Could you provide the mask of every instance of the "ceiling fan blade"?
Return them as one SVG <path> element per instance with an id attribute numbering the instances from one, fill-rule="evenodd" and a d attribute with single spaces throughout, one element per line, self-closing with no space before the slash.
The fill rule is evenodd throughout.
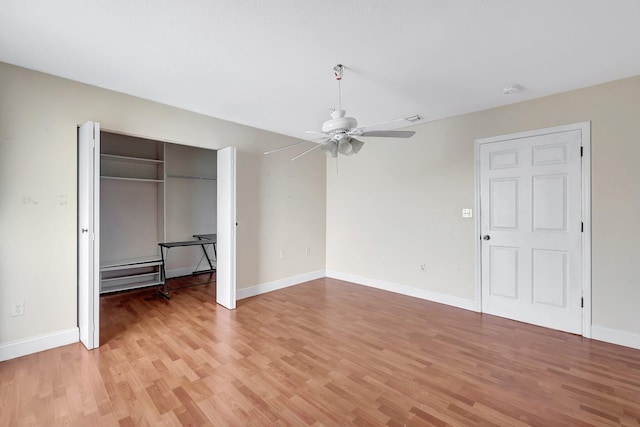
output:
<path id="1" fill-rule="evenodd" d="M 374 123 L 375 124 L 370 124 L 358 127 L 358 129 L 364 130 L 370 128 L 374 128 L 379 127 L 384 125 L 386 128 L 395 127 L 393 126 L 387 126 L 397 124 L 398 126 L 402 126 L 403 125 L 408 126 L 410 123 L 403 118 L 401 119 L 397 119 L 389 121 Z"/>
<path id="2" fill-rule="evenodd" d="M 366 131 L 358 135 L 365 137 L 381 137 L 402 138 L 409 138 L 415 135 L 416 131 L 404 131 L 384 130 L 379 131 Z"/>
<path id="3" fill-rule="evenodd" d="M 325 137 L 315 138 L 308 141 L 313 142 L 317 144 L 323 144 L 332 139 L 331 138 L 330 136 L 323 136 Z"/>
<path id="4" fill-rule="evenodd" d="M 349 133 L 355 135 L 360 135 L 364 132 L 375 130 L 392 130 L 396 129 L 410 126 L 423 119 L 423 117 L 419 115 L 411 116 L 399 119 L 371 124 L 352 129 Z"/>
<path id="5" fill-rule="evenodd" d="M 319 144 L 315 146 L 292 158 L 290 161 L 292 161 L 296 160 L 301 157 L 309 153 L 314 150 L 323 146 L 323 144 Z"/>
<path id="6" fill-rule="evenodd" d="M 264 154 L 270 154 L 284 150 L 290 148 L 307 143 L 308 141 L 303 141 L 285 146 L 279 148 L 264 152 Z"/>
<path id="7" fill-rule="evenodd" d="M 304 133 L 311 134 L 325 134 L 325 132 L 319 131 L 314 131 L 306 130 L 308 131 L 304 131 Z"/>

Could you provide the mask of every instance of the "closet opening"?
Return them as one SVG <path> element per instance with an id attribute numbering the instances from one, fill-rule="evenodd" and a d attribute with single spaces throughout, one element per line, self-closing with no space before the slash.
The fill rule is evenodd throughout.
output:
<path id="1" fill-rule="evenodd" d="M 101 130 L 98 122 L 88 122 L 78 128 L 78 323 L 81 342 L 90 350 L 100 344 L 100 301 L 112 294 L 142 294 L 170 302 L 171 282 L 178 288 L 211 284 L 211 300 L 229 309 L 235 309 L 235 147 L 227 147 L 217 151 Z"/>
<path id="2" fill-rule="evenodd" d="M 216 151 L 101 131 L 100 140 L 100 294 L 105 295 L 110 293 L 155 286 L 160 286 L 159 294 L 170 299 L 170 279 L 200 273 L 215 273 L 217 260 L 216 246 L 217 208 L 217 162 Z"/>

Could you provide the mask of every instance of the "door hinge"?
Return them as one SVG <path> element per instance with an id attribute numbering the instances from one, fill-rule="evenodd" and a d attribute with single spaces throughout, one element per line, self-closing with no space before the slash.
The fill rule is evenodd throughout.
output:
<path id="1" fill-rule="evenodd" d="M 583 157 L 583 152 L 584 152 L 583 148 L 585 147 L 581 146 L 580 149 L 580 157 Z"/>
<path id="2" fill-rule="evenodd" d="M 581 301 L 581 308 L 584 308 L 584 299 L 582 296 Z"/>
<path id="3" fill-rule="evenodd" d="M 584 222 L 581 222 L 581 232 L 584 232 Z"/>

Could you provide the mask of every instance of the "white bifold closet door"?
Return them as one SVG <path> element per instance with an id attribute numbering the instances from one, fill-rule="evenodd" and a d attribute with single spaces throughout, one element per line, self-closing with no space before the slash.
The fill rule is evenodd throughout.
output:
<path id="1" fill-rule="evenodd" d="M 87 122 L 78 129 L 78 323 L 80 340 L 88 350 L 99 346 L 99 244 L 100 182 L 100 123 Z"/>
<path id="2" fill-rule="evenodd" d="M 236 147 L 228 147 L 217 151 L 217 181 L 218 185 L 217 200 L 217 251 L 216 302 L 229 309 L 236 309 L 236 270 L 235 266 L 236 260 Z"/>

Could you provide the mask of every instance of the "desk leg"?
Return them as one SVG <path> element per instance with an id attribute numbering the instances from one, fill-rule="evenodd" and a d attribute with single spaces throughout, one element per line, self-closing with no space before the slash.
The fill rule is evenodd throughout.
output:
<path id="1" fill-rule="evenodd" d="M 196 274 L 207 273 L 215 271 L 210 258 L 206 249 L 206 245 L 211 244 L 210 242 L 207 242 L 200 245 L 203 251 L 203 254 L 198 263 L 195 270 L 194 270 L 192 274 Z M 206 259 L 210 268 L 209 270 L 198 270 L 203 259 Z"/>
<path id="2" fill-rule="evenodd" d="M 166 258 L 164 248 L 161 247 L 161 255 L 162 261 L 160 273 L 161 279 L 163 282 L 163 290 L 158 290 L 158 294 L 168 300 L 170 299 L 166 275 Z M 167 250 L 167 254 L 166 254 L 168 257 L 168 247 Z"/>
<path id="3" fill-rule="evenodd" d="M 214 269 L 211 260 L 206 250 L 206 244 L 202 244 L 201 246 L 204 253 L 205 258 L 206 258 L 212 272 Z M 215 253 L 215 248 L 214 251 Z"/>
<path id="4" fill-rule="evenodd" d="M 214 255 L 214 259 L 217 264 L 217 251 L 216 244 L 217 242 L 213 241 L 215 242 L 202 244 L 201 246 L 202 248 L 204 253 L 204 257 L 206 257 L 209 265 L 210 267 L 210 271 L 214 271 L 217 269 L 213 267 L 212 261 L 207 252 L 206 249 L 205 245 L 207 244 L 211 244 L 213 248 Z M 202 241 L 204 239 L 201 237 L 197 237 L 198 240 Z M 198 271 L 194 271 L 194 274 L 199 273 Z"/>

